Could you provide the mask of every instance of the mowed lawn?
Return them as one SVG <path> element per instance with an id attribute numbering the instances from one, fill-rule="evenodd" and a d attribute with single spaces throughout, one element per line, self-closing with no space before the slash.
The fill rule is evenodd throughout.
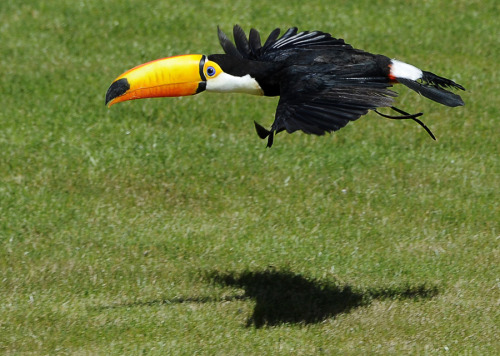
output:
<path id="1" fill-rule="evenodd" d="M 178 354 L 182 355 L 359 354 L 498 354 L 500 350 L 500 178 L 500 83 L 499 1 L 266 1 L 159 1 L 71 0 L 37 1 L 2 0 L 0 8 L 0 354 Z M 237 22 L 248 32 L 252 26 L 265 36 L 276 27 L 327 31 L 358 48 L 396 58 L 454 80 L 468 88 L 462 96 L 467 106 L 451 109 L 432 102 L 400 87 L 397 106 L 411 113 L 424 111 L 423 120 L 439 139 L 434 142 L 415 122 L 384 119 L 371 113 L 334 134 L 322 137 L 280 133 L 269 150 L 254 132 L 253 119 L 268 127 L 273 121 L 277 99 L 204 93 L 193 97 L 132 101 L 105 108 L 103 95 L 114 78 L 131 67 L 156 58 L 189 53 L 218 53 L 217 24 L 228 34 Z"/>

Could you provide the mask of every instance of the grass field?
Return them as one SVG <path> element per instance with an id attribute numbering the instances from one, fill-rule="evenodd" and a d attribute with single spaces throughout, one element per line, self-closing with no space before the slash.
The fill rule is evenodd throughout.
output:
<path id="1" fill-rule="evenodd" d="M 153 1 L 81 0 L 33 1 L 3 0 L 0 4 L 0 95 L 0 354 L 192 354 L 249 355 L 282 354 L 500 354 L 500 164 L 500 75 L 500 6 L 498 1 L 271 1 Z M 449 109 L 401 88 L 397 106 L 410 112 L 425 111 L 424 121 L 439 138 L 434 143 L 416 123 L 383 119 L 372 113 L 330 136 L 314 137 L 298 133 L 278 135 L 271 150 L 254 133 L 253 119 L 270 126 L 278 99 L 236 95 L 203 94 L 194 97 L 133 101 L 106 108 L 103 97 L 111 81 L 125 70 L 146 61 L 176 54 L 220 52 L 215 29 L 219 24 L 228 34 L 235 23 L 267 33 L 275 27 L 326 30 L 359 48 L 397 58 L 457 81 L 466 87 L 464 108 Z"/>

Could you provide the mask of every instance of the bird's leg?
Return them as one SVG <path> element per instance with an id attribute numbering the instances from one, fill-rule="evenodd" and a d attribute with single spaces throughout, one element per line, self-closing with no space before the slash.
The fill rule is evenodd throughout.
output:
<path id="1" fill-rule="evenodd" d="M 401 114 L 401 116 L 393 116 L 384 114 L 380 112 L 375 109 L 374 110 L 377 114 L 383 117 L 390 119 L 412 119 L 425 129 L 427 133 L 431 136 L 432 139 L 436 140 L 436 139 L 432 131 L 420 120 L 416 118 L 423 115 L 423 113 L 422 112 L 414 114 L 410 114 L 402 110 L 395 107 L 391 106 L 391 109 Z"/>
<path id="2" fill-rule="evenodd" d="M 417 117 L 421 116 L 424 114 L 422 112 L 414 114 L 410 114 L 402 110 L 391 106 L 390 108 L 399 113 L 403 115 L 399 116 L 397 116 L 387 115 L 382 113 L 375 109 L 374 110 L 376 113 L 383 117 L 390 119 L 413 119 Z"/>

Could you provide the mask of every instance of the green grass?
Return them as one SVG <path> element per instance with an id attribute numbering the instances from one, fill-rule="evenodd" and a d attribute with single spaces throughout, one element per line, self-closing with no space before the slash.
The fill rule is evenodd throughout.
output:
<path id="1" fill-rule="evenodd" d="M 497 1 L 260 1 L 179 2 L 175 1 L 25 1 L 3 0 L 0 5 L 1 72 L 0 155 L 0 352 L 7 354 L 295 354 L 496 354 L 500 351 L 499 278 L 500 274 L 499 63 L 498 21 L 500 10 Z M 277 99 L 246 96 L 205 94 L 187 98 L 128 102 L 106 109 L 103 97 L 110 82 L 125 70 L 144 61 L 176 54 L 220 52 L 215 31 L 218 24 L 229 34 L 234 23 L 268 32 L 276 26 L 328 31 L 360 48 L 400 59 L 460 82 L 469 90 L 462 95 L 467 106 L 455 109 L 444 108 L 402 88 L 398 106 L 410 112 L 425 111 L 424 121 L 439 138 L 434 143 L 417 124 L 382 119 L 372 113 L 329 137 L 279 134 L 271 150 L 255 135 L 252 120 L 271 125 Z"/>

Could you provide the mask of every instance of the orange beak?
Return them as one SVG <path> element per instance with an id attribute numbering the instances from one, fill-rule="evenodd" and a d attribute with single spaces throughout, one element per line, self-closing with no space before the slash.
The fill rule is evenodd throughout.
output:
<path id="1" fill-rule="evenodd" d="M 125 72 L 113 81 L 106 94 L 106 105 L 110 106 L 116 103 L 129 100 L 158 97 L 173 97 L 193 95 L 205 90 L 206 86 L 206 78 L 204 74 L 204 67 L 206 60 L 206 56 L 202 55 L 182 55 L 155 60 L 138 66 Z"/>

